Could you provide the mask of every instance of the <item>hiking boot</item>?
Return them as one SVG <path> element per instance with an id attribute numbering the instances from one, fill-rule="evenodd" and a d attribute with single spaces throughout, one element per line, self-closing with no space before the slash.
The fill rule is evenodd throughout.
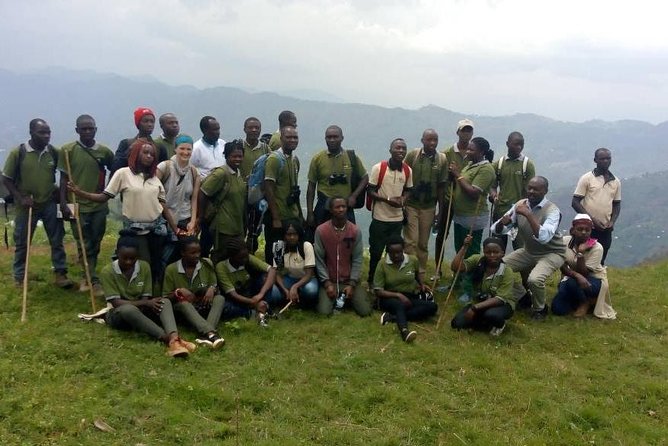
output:
<path id="1" fill-rule="evenodd" d="M 380 318 L 380 322 L 381 326 L 383 326 L 389 323 L 395 322 L 396 318 L 391 314 L 387 312 L 385 312 L 381 314 Z"/>
<path id="2" fill-rule="evenodd" d="M 65 289 L 69 289 L 73 287 L 74 283 L 67 277 L 66 273 L 55 273 L 55 285 L 60 288 Z"/>
<path id="3" fill-rule="evenodd" d="M 400 333 L 402 340 L 407 343 L 411 343 L 416 339 L 417 335 L 416 331 L 410 331 L 406 328 L 403 328 Z"/>
<path id="4" fill-rule="evenodd" d="M 531 318 L 536 321 L 544 321 L 548 313 L 548 309 L 545 305 L 542 309 L 538 310 L 534 309 L 531 314 Z"/>
<path id="5" fill-rule="evenodd" d="M 197 346 L 193 343 L 185 340 L 181 338 L 177 338 L 179 343 L 190 353 L 192 353 L 196 350 Z"/>
<path id="6" fill-rule="evenodd" d="M 225 343 L 224 339 L 220 337 L 217 333 L 211 333 L 207 335 L 202 335 L 196 338 L 195 342 L 200 345 L 204 345 L 210 348 L 215 349 L 222 347 Z"/>
<path id="7" fill-rule="evenodd" d="M 505 321 L 504 324 L 500 327 L 492 327 L 492 328 L 489 333 L 492 336 L 497 337 L 501 335 L 501 334 L 504 330 L 506 326 L 506 325 Z"/>
<path id="8" fill-rule="evenodd" d="M 175 338 L 169 342 L 168 348 L 166 354 L 167 356 L 176 357 L 187 357 L 189 354 L 189 350 L 180 342 L 179 338 Z"/>
<path id="9" fill-rule="evenodd" d="M 105 295 L 104 291 L 100 283 L 94 283 L 93 286 L 93 295 L 96 297 L 104 297 Z"/>

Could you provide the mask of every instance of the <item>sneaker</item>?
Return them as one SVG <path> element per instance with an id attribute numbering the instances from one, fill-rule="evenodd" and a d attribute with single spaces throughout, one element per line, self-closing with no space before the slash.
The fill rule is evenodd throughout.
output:
<path id="1" fill-rule="evenodd" d="M 538 310 L 532 310 L 531 317 L 533 320 L 540 321 L 544 321 L 547 315 L 548 311 L 547 306 L 544 306 L 542 309 Z"/>
<path id="2" fill-rule="evenodd" d="M 65 273 L 56 273 L 55 276 L 55 285 L 63 289 L 68 289 L 73 287 L 74 283 L 69 279 Z"/>
<path id="3" fill-rule="evenodd" d="M 266 313 L 258 313 L 257 320 L 258 318 L 258 324 L 259 326 L 264 328 L 268 328 L 269 326 L 267 319 Z"/>
<path id="4" fill-rule="evenodd" d="M 192 353 L 196 350 L 197 346 L 193 343 L 180 338 L 178 338 L 178 342 L 190 353 Z"/>
<path id="5" fill-rule="evenodd" d="M 401 332 L 401 336 L 403 341 L 407 343 L 411 343 L 416 339 L 417 335 L 416 331 L 410 331 L 407 329 L 403 329 Z"/>
<path id="6" fill-rule="evenodd" d="M 223 346 L 225 342 L 217 333 L 212 333 L 208 335 L 202 335 L 196 338 L 195 343 L 206 346 L 213 349 L 216 349 Z"/>
<path id="7" fill-rule="evenodd" d="M 387 312 L 385 312 L 381 314 L 380 318 L 380 322 L 381 326 L 383 326 L 389 323 L 393 322 L 393 315 Z"/>
<path id="8" fill-rule="evenodd" d="M 93 295 L 96 297 L 104 297 L 105 295 L 104 291 L 100 283 L 94 283 L 93 286 Z"/>
<path id="9" fill-rule="evenodd" d="M 506 326 L 506 325 L 505 321 L 504 324 L 500 327 L 492 327 L 492 328 L 489 333 L 492 336 L 497 337 L 501 335 L 501 334 L 504 330 Z"/>
<path id="10" fill-rule="evenodd" d="M 176 338 L 169 342 L 167 353 L 166 351 L 166 356 L 177 357 L 187 357 L 189 354 L 189 350 L 182 344 L 178 338 Z"/>

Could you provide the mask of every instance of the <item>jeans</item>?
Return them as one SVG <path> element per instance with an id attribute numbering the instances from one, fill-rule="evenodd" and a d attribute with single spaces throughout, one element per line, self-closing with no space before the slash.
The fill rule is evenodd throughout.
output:
<path id="1" fill-rule="evenodd" d="M 452 329 L 467 329 L 469 328 L 482 331 L 489 331 L 492 327 L 499 328 L 505 324 L 505 321 L 511 318 L 514 312 L 509 304 L 505 303 L 503 305 L 489 308 L 485 310 L 476 312 L 474 317 L 471 321 L 467 321 L 464 316 L 470 306 L 468 305 L 461 309 L 454 317 L 451 322 Z"/>
<path id="2" fill-rule="evenodd" d="M 591 237 L 596 239 L 602 245 L 603 249 L 603 255 L 601 261 L 601 263 L 603 266 L 612 242 L 612 229 L 600 230 L 593 228 L 591 232 Z"/>
<path id="3" fill-rule="evenodd" d="M 407 321 L 418 321 L 425 320 L 435 315 L 438 308 L 436 303 L 418 299 L 413 295 L 407 295 L 411 303 L 411 307 L 406 307 L 398 298 L 379 298 L 379 306 L 381 310 L 386 311 L 392 314 L 396 317 L 396 322 L 399 329 L 407 328 Z"/>
<path id="4" fill-rule="evenodd" d="M 56 218 L 57 212 L 57 206 L 55 202 L 50 202 L 37 205 L 33 208 L 31 227 L 29 230 L 31 240 L 34 233 L 37 221 L 41 219 L 48 237 L 51 248 L 51 261 L 55 272 L 65 274 L 67 271 L 66 256 L 63 244 L 64 228 L 62 220 Z M 15 281 L 22 281 L 24 277 L 27 248 L 28 228 L 28 208 L 18 207 L 14 221 L 15 225 L 13 236 L 15 245 L 15 253 L 13 265 L 13 273 Z"/>
<path id="5" fill-rule="evenodd" d="M 392 222 L 386 222 L 372 219 L 369 229 L 369 251 L 370 255 L 368 280 L 369 284 L 373 283 L 374 274 L 378 263 L 381 259 L 383 253 L 387 242 L 392 236 L 400 236 L 402 231 L 403 223 L 402 221 Z"/>
<path id="6" fill-rule="evenodd" d="M 597 297 L 600 291 L 601 285 L 601 280 L 593 277 L 586 277 L 592 286 L 590 290 L 585 290 L 580 287 L 575 279 L 571 277 L 567 277 L 559 283 L 558 291 L 553 300 L 552 305 L 552 314 L 560 316 L 570 314 L 589 299 Z"/>
<path id="7" fill-rule="evenodd" d="M 105 233 L 108 210 L 107 208 L 97 211 L 78 214 L 83 235 L 86 254 L 92 282 L 99 283 L 99 279 L 96 272 L 98 258 L 100 250 L 101 242 Z M 71 221 L 71 227 L 72 233 L 77 243 L 78 259 L 83 266 L 83 254 L 81 250 L 79 239 L 79 235 L 76 221 Z"/>
<path id="8" fill-rule="evenodd" d="M 222 320 L 230 320 L 242 317 L 248 319 L 254 309 L 246 304 L 236 301 L 230 297 L 225 299 Z M 251 278 L 248 283 L 236 290 L 238 294 L 249 298 L 255 296 L 262 288 L 266 279 L 266 274 L 261 274 Z M 270 312 L 281 303 L 272 296 L 280 293 L 275 285 L 264 294 L 263 299 L 267 304 Z"/>
<path id="9" fill-rule="evenodd" d="M 298 291 L 300 306 L 314 307 L 318 301 L 318 292 L 319 286 L 317 278 L 313 277 L 305 284 L 300 287 Z M 284 306 L 287 302 L 287 297 L 283 295 L 278 286 L 273 286 L 271 300 L 275 302 L 276 304 Z M 286 275 L 282 278 L 285 288 L 289 289 L 300 280 Z"/>

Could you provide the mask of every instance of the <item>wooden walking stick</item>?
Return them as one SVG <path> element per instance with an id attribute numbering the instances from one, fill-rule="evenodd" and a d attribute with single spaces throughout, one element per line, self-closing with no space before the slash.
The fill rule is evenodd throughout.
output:
<path id="1" fill-rule="evenodd" d="M 33 212 L 33 208 L 31 205 L 28 209 L 28 220 L 27 227 L 26 246 L 27 244 L 26 251 L 25 264 L 24 268 L 23 289 L 22 304 L 21 321 L 22 323 L 26 321 L 27 313 L 27 302 L 28 280 L 29 261 L 30 257 L 31 238 L 32 220 Z"/>
<path id="2" fill-rule="evenodd" d="M 82 255 L 86 280 L 89 290 L 91 304 L 93 313 L 97 312 L 96 311 L 95 298 L 91 276 L 87 259 L 87 255 L 83 233 L 79 215 L 79 208 L 76 200 L 76 196 L 72 193 L 72 198 L 75 205 L 74 208 L 74 217 L 76 221 L 76 225 L 78 234 L 80 248 Z M 69 154 L 67 150 L 63 150 L 67 172 L 70 181 L 74 182 L 72 175 L 70 162 L 69 158 Z"/>
<path id="3" fill-rule="evenodd" d="M 450 219 L 452 206 L 454 184 L 450 183 L 449 193 L 450 199 L 448 204 L 446 220 L 443 222 L 445 226 L 445 231 L 443 241 L 441 248 L 436 266 L 436 269 L 431 289 L 434 290 L 440 276 L 439 272 L 442 266 L 442 264 L 448 232 L 448 223 Z"/>
<path id="4" fill-rule="evenodd" d="M 461 266 L 464 260 L 464 256 L 462 256 L 454 276 L 449 290 L 445 300 L 443 304 L 443 309 L 446 306 L 452 294 L 455 285 L 457 280 L 460 273 Z M 478 200 L 476 204 L 476 209 L 474 215 L 477 215 L 481 205 L 485 198 L 482 194 Z M 437 321 L 436 329 L 438 330 L 442 321 L 443 316 L 446 312 L 442 310 Z M 473 229 L 473 224 L 469 227 L 468 236 L 472 235 Z M 482 200 L 479 199 L 482 198 Z"/>

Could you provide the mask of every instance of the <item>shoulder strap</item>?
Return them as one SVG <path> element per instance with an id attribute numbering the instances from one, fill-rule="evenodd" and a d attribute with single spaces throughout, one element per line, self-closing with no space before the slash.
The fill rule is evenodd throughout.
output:
<path id="1" fill-rule="evenodd" d="M 404 162 L 407 164 L 412 165 L 412 164 L 415 160 L 420 150 L 421 149 L 417 148 L 412 150 L 406 155 Z"/>
<path id="2" fill-rule="evenodd" d="M 525 156 L 523 161 L 522 172 L 523 176 L 526 176 L 527 167 L 529 159 L 529 157 L 527 156 Z"/>
<path id="3" fill-rule="evenodd" d="M 405 178 L 405 181 L 407 184 L 411 173 L 410 168 L 407 163 L 403 162 L 402 163 L 402 167 Z"/>
<path id="4" fill-rule="evenodd" d="M 355 150 L 351 149 L 350 149 L 345 150 L 345 151 L 348 157 L 349 162 L 351 166 L 351 170 L 355 173 L 358 169 L 357 157 L 356 156 Z"/>
<path id="5" fill-rule="evenodd" d="M 165 161 L 166 165 L 165 163 L 166 168 L 162 175 L 162 179 L 163 185 L 167 181 L 171 174 L 171 169 L 172 163 L 171 159 Z"/>
<path id="6" fill-rule="evenodd" d="M 497 167 L 498 171 L 500 171 L 503 165 L 505 158 L 506 158 L 505 155 L 499 159 L 497 163 Z"/>
<path id="7" fill-rule="evenodd" d="M 378 179 L 378 184 L 376 185 L 379 189 L 381 185 L 384 177 L 386 173 L 388 166 L 388 162 L 388 160 L 381 161 L 380 169 Z"/>

